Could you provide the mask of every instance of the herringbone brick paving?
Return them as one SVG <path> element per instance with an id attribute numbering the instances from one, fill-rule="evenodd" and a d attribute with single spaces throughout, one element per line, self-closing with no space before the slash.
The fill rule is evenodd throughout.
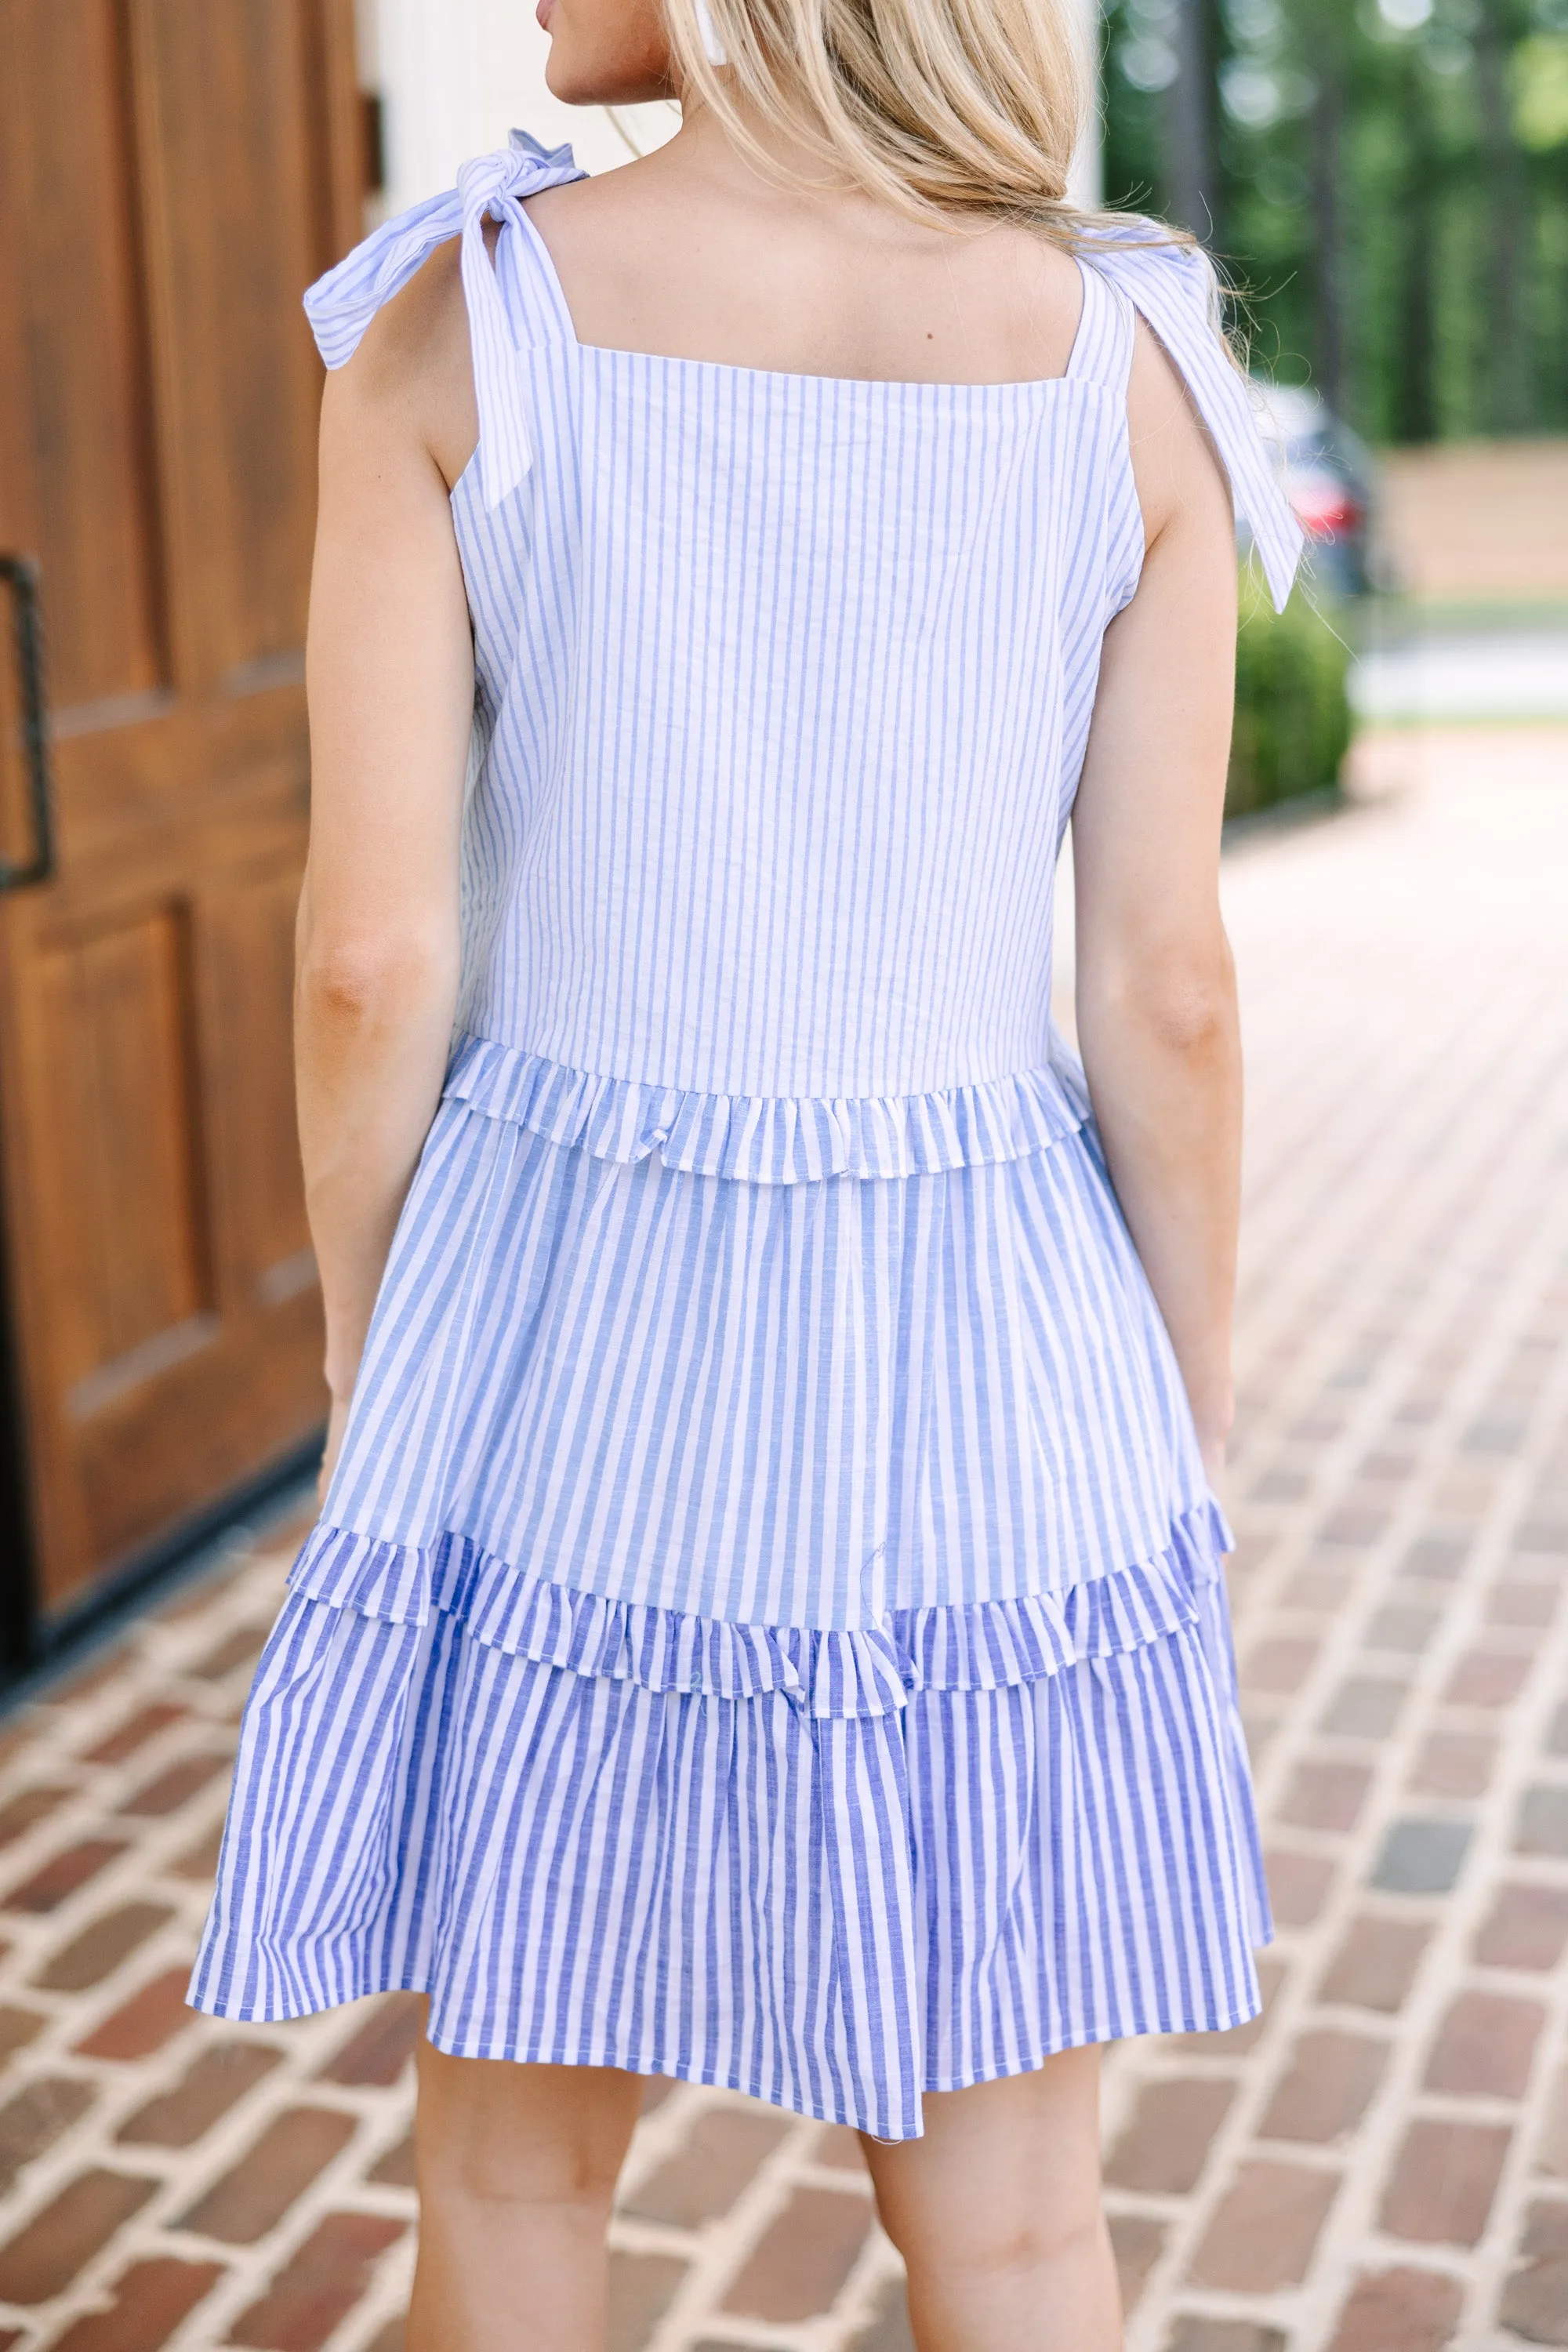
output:
<path id="1" fill-rule="evenodd" d="M 1251 1078 L 1246 1262 L 1239 1326 L 1242 1402 L 1231 1483 L 1237 1631 L 1280 1927 L 1262 2023 L 1225 2037 L 1122 2045 L 1107 2071 L 1107 2171 L 1133 2352 L 1476 2352 L 1568 2341 L 1568 734 L 1521 731 L 1384 739 L 1363 752 L 1364 803 L 1311 826 L 1253 832 L 1226 862 L 1227 907 L 1243 976 Z M 182 2352 L 230 2344 L 269 2352 L 396 2352 L 412 2252 L 407 2052 L 418 2021 L 412 2002 L 374 2003 L 283 2029 L 200 2021 L 180 2000 L 212 1866 L 236 1720 L 288 1560 L 281 1533 L 245 1550 L 0 1732 L 0 2352 Z M 707 2090 L 652 2084 L 616 2221 L 614 2352 L 908 2352 L 896 2260 L 872 2227 L 865 2171 L 852 2137 Z"/>

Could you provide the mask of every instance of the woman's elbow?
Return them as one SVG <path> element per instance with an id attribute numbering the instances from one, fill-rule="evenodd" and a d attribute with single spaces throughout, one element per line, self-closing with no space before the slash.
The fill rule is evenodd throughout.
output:
<path id="1" fill-rule="evenodd" d="M 1227 945 L 1221 941 L 1202 952 L 1140 956 L 1098 989 L 1092 982 L 1080 989 L 1081 1013 L 1097 1029 L 1135 1033 L 1149 1045 L 1178 1061 L 1202 1064 L 1228 1050 L 1237 1027 L 1237 997 L 1234 968 Z"/>
<path id="2" fill-rule="evenodd" d="M 1236 992 L 1230 974 L 1194 972 L 1171 978 L 1151 991 L 1142 1011 L 1151 1036 L 1173 1055 L 1184 1059 L 1205 1060 L 1229 1040 L 1236 1022 Z"/>
<path id="3" fill-rule="evenodd" d="M 338 1034 L 364 1034 L 416 1021 L 447 1002 L 456 985 L 456 959 L 439 945 L 415 935 L 387 933 L 334 938 L 314 937 L 301 944 L 296 976 L 296 1009 L 302 1023 Z"/>

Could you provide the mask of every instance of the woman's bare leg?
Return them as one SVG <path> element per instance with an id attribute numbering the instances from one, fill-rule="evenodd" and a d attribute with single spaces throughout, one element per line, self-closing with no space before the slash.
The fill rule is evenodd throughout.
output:
<path id="1" fill-rule="evenodd" d="M 1120 2297 L 1100 2200 L 1099 2139 L 1099 2052 L 1089 2049 L 1062 2053 L 1031 2074 L 926 2097 L 924 2137 L 890 2147 L 862 2138 L 884 2227 L 906 2260 L 911 2324 L 920 2352 L 1117 2352 L 1122 2342 Z"/>
<path id="2" fill-rule="evenodd" d="M 640 2107 L 640 2078 L 617 2069 L 452 2058 L 424 2043 L 418 2050 L 418 2103 L 416 2140 L 420 2205 L 420 2236 L 406 2352 L 604 2352 L 607 2270 L 605 2234 L 616 2184 Z"/>

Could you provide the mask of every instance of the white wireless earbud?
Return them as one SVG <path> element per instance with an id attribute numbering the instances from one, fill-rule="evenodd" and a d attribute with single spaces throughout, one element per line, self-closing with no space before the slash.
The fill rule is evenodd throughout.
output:
<path id="1" fill-rule="evenodd" d="M 727 54 L 719 37 L 706 0 L 694 0 L 696 20 L 704 54 L 710 62 L 717 66 L 728 63 Z"/>

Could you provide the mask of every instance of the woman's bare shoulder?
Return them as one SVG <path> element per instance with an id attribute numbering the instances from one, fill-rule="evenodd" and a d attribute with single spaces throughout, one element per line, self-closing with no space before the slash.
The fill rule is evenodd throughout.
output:
<path id="1" fill-rule="evenodd" d="M 466 303 L 461 280 L 459 240 L 453 239 L 437 247 L 406 285 L 374 314 L 353 357 L 329 378 L 327 399 L 380 433 L 417 440 L 426 448 L 451 487 L 467 466 L 479 435 Z"/>
<path id="2" fill-rule="evenodd" d="M 1184 380 L 1154 332 L 1138 317 L 1127 394 L 1129 436 L 1134 477 L 1147 539 L 1151 542 L 1177 517 L 1211 504 L 1217 494 L 1229 505 L 1229 480 Z"/>
<path id="3" fill-rule="evenodd" d="M 675 167 L 662 148 L 571 181 L 557 182 L 524 198 L 524 209 L 545 235 L 570 228 L 587 230 L 617 227 L 628 220 L 645 218 L 650 209 L 660 210 L 668 186 L 670 203 L 678 205 L 688 184 L 677 160 Z"/>
<path id="4" fill-rule="evenodd" d="M 554 261 L 568 270 L 612 275 L 648 268 L 662 255 L 682 251 L 692 233 L 691 199 L 680 172 L 661 160 L 662 150 L 575 181 L 556 184 L 525 198 L 523 207 Z"/>

